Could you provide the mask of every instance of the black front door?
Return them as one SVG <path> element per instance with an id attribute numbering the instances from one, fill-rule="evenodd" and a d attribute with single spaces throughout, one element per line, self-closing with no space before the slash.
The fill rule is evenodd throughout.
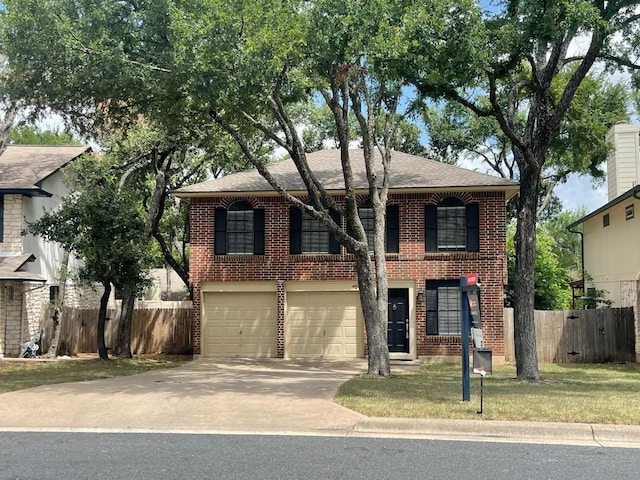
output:
<path id="1" fill-rule="evenodd" d="M 388 297 L 388 344 L 389 352 L 396 352 L 409 353 L 409 322 L 408 289 L 389 289 Z"/>

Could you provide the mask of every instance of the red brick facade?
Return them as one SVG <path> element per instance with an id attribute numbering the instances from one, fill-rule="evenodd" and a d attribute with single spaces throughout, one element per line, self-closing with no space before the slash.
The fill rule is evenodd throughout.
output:
<path id="1" fill-rule="evenodd" d="M 400 233 L 400 251 L 396 254 L 387 254 L 388 280 L 414 281 L 419 290 L 424 290 L 427 280 L 456 280 L 466 273 L 477 272 L 482 282 L 481 302 L 484 340 L 496 357 L 504 355 L 503 320 L 503 286 L 506 282 L 505 226 L 506 216 L 504 192 L 452 192 L 442 193 L 391 194 L 389 204 L 399 205 Z M 216 207 L 230 205 L 236 198 L 191 198 L 190 216 L 191 230 L 190 276 L 194 293 L 194 352 L 201 353 L 201 285 L 205 282 L 272 281 L 277 283 L 278 306 L 278 356 L 284 356 L 284 306 L 284 281 L 355 280 L 355 273 L 351 255 L 344 253 L 337 255 L 289 255 L 289 206 L 278 196 L 251 198 L 250 202 L 255 208 L 265 208 L 265 255 L 214 255 L 214 212 Z M 454 196 L 466 203 L 479 203 L 480 249 L 478 253 L 463 252 L 449 253 L 425 253 L 425 205 L 437 203 L 447 196 Z M 460 355 L 460 336 L 426 335 L 426 305 L 423 299 L 415 304 L 415 327 L 418 356 L 447 356 Z"/>

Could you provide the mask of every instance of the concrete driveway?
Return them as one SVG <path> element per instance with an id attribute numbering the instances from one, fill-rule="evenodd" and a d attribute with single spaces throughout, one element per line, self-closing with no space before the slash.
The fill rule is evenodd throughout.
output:
<path id="1" fill-rule="evenodd" d="M 39 387 L 0 395 L 0 427 L 55 428 L 80 428 L 187 431 L 282 432 L 308 432 L 333 434 L 350 431 L 363 416 L 333 403 L 332 399 L 339 385 L 367 367 L 364 361 L 318 362 L 300 362 L 280 360 L 197 360 L 178 368 L 110 379 Z"/>

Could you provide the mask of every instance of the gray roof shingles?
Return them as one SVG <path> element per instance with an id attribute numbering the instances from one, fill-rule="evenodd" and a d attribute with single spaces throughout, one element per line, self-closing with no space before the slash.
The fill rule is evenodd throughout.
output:
<path id="1" fill-rule="evenodd" d="M 40 183 L 49 176 L 61 168 L 73 159 L 90 150 L 87 146 L 45 146 L 10 145 L 0 157 L 0 190 L 22 190 L 26 193 L 30 191 L 36 194 L 41 191 Z"/>
<path id="2" fill-rule="evenodd" d="M 411 189 L 474 188 L 503 190 L 515 193 L 518 188 L 518 183 L 499 177 L 485 174 L 421 157 L 394 151 L 391 163 L 391 189 Z M 216 196 L 224 193 L 267 192 L 273 190 L 256 169 L 252 169 L 181 188 L 173 192 L 180 197 L 202 196 L 208 194 Z M 308 154 L 307 159 L 310 167 L 324 187 L 330 191 L 344 191 L 344 183 L 340 159 L 340 151 L 336 149 L 327 149 Z M 269 171 L 285 189 L 293 192 L 306 190 L 293 162 L 289 158 L 268 165 Z M 368 188 L 362 150 L 353 148 L 350 152 L 356 189 L 360 190 Z M 380 156 L 376 151 L 377 171 L 382 172 Z"/>

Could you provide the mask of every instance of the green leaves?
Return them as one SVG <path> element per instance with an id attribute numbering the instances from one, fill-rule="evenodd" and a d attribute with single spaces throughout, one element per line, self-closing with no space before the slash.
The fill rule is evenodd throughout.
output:
<path id="1" fill-rule="evenodd" d="M 109 282 L 119 286 L 127 284 L 142 286 L 146 280 L 146 269 L 149 263 L 148 254 L 148 246 L 143 236 L 144 222 L 134 197 L 125 191 L 118 191 L 118 179 L 108 162 L 91 156 L 86 156 L 77 160 L 65 169 L 68 185 L 75 193 L 64 198 L 59 209 L 47 212 L 36 222 L 28 226 L 27 231 L 32 234 L 41 236 L 50 241 L 57 242 L 76 256 L 80 261 L 77 273 L 78 279 L 89 284 L 97 282 Z"/>

